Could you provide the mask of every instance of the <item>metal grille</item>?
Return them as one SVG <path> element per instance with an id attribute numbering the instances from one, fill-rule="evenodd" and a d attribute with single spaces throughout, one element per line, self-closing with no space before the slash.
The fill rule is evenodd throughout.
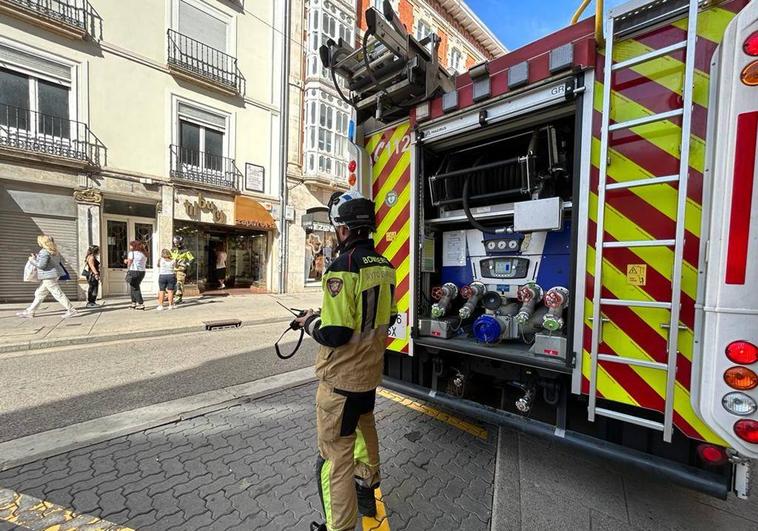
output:
<path id="1" fill-rule="evenodd" d="M 189 149 L 176 145 L 170 145 L 171 167 L 171 178 L 228 189 L 239 189 L 239 184 L 241 180 L 241 174 L 233 159 L 204 152 Z"/>
<path id="2" fill-rule="evenodd" d="M 87 124 L 69 119 L 44 114 L 26 109 L 0 104 L 0 146 L 28 152 L 40 153 L 78 161 L 90 166 L 101 167 L 106 164 L 107 148 L 90 130 Z"/>
<path id="3" fill-rule="evenodd" d="M 173 30 L 168 29 L 168 59 L 169 65 L 225 88 L 231 90 L 240 95 L 244 95 L 245 85 L 245 80 L 238 67 L 238 63 L 236 58 Z"/>
<path id="4" fill-rule="evenodd" d="M 9 4 L 51 21 L 80 29 L 93 39 L 102 40 L 102 18 L 86 0 L 0 0 L 0 3 Z"/>

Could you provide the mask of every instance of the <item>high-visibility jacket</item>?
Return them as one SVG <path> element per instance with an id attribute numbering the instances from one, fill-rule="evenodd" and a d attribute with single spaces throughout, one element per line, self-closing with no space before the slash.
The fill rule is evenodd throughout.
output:
<path id="1" fill-rule="evenodd" d="M 374 250 L 373 242 L 367 239 L 353 242 L 330 264 L 322 279 L 323 299 L 320 315 L 309 319 L 305 326 L 307 332 L 321 345 L 316 362 L 316 375 L 320 380 L 341 390 L 359 392 L 375 389 L 381 382 L 383 369 L 383 359 L 389 324 L 394 321 L 397 313 L 394 297 L 396 277 L 394 268 L 388 260 Z"/>

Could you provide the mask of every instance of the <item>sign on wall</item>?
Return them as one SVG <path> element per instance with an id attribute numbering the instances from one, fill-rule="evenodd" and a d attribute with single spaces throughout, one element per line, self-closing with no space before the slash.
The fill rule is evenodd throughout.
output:
<path id="1" fill-rule="evenodd" d="M 260 192 L 264 192 L 265 180 L 265 168 L 262 166 L 250 163 L 245 163 L 245 188 L 247 191 Z"/>
<path id="2" fill-rule="evenodd" d="M 203 192 L 177 191 L 175 194 L 175 199 L 174 218 L 182 220 L 228 225 L 233 225 L 235 217 L 234 212 L 234 203 L 232 199 L 220 195 Z"/>

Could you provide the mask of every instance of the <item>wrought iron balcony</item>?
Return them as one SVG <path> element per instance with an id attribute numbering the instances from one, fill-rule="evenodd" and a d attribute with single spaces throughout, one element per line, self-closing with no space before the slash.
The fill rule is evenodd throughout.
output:
<path id="1" fill-rule="evenodd" d="M 58 163 L 69 166 L 99 168 L 107 164 L 107 148 L 89 128 L 87 124 L 73 120 L 39 113 L 26 109 L 0 104 L 0 155 L 8 157 L 28 159 L 35 156 L 41 157 L 48 162 Z"/>
<path id="2" fill-rule="evenodd" d="M 231 190 L 238 190 L 242 176 L 233 159 L 182 147 L 177 145 L 170 145 L 171 179 Z"/>
<path id="3" fill-rule="evenodd" d="M 168 29 L 168 60 L 169 68 L 176 74 L 213 87 L 233 95 L 244 95 L 245 87 L 245 79 L 238 68 L 238 62 L 236 58 L 173 30 Z"/>
<path id="4" fill-rule="evenodd" d="M 102 19 L 87 0 L 0 0 L 0 11 L 33 24 L 44 26 L 52 30 L 70 37 L 83 39 L 87 38 L 98 41 L 102 39 Z"/>

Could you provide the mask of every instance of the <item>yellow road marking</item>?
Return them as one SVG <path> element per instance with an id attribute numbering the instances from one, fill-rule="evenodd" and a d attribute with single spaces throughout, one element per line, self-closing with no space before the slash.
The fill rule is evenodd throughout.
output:
<path id="1" fill-rule="evenodd" d="M 76 529 L 81 526 L 92 530 L 115 531 L 135 531 L 130 528 L 123 526 L 89 515 L 81 514 L 61 506 L 30 496 L 18 493 L 9 489 L 0 488 L 0 520 L 14 524 L 24 528 L 35 530 L 57 531 L 63 528 L 68 529 Z"/>
<path id="2" fill-rule="evenodd" d="M 457 428 L 483 440 L 487 440 L 488 436 L 487 430 L 475 424 L 459 419 L 441 411 L 383 388 L 378 388 L 377 392 L 380 396 L 384 397 L 439 420 Z"/>
<path id="3" fill-rule="evenodd" d="M 375 517 L 362 516 L 362 527 L 363 531 L 390 531 L 390 528 L 385 506 L 383 500 L 383 495 L 380 488 L 375 489 L 375 494 L 377 513 Z"/>

